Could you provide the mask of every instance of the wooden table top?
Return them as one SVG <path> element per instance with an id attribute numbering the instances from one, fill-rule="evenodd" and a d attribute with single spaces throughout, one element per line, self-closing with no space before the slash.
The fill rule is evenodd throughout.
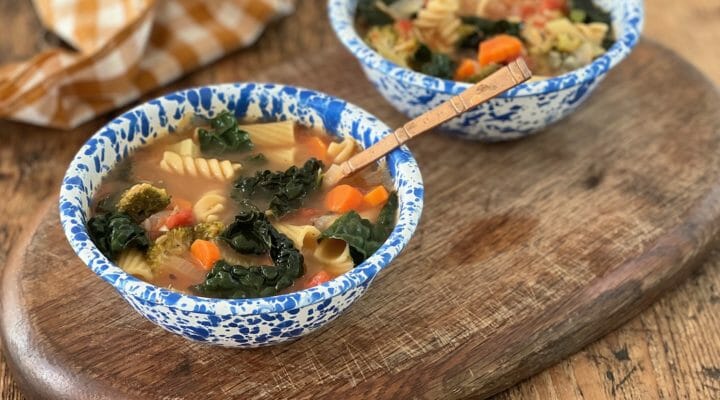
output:
<path id="1" fill-rule="evenodd" d="M 716 253 L 692 278 L 620 329 L 569 358 L 498 396 L 499 399 L 532 398 L 544 399 L 567 398 L 720 398 L 720 276 L 720 253 Z M 105 117 L 73 131 L 58 132 L 7 122 L 0 122 L 0 191 L 7 193 L 0 207 L 0 267 L 4 265 L 10 248 L 42 201 L 56 192 L 60 178 L 71 157 L 87 136 L 103 123 Z M 648 0 L 645 35 L 676 50 L 718 83 L 720 79 L 720 49 L 715 44 L 720 41 L 720 4 L 715 0 L 689 0 L 682 2 L 667 0 Z M 273 26 L 257 45 L 231 60 L 226 59 L 195 73 L 193 77 L 208 81 L 226 81 L 223 70 L 240 68 L 252 73 L 320 48 L 335 41 L 325 20 L 323 0 L 303 0 L 294 16 Z M 11 34 L 0 37 L 0 63 L 20 60 L 47 46 L 51 41 L 40 27 L 29 1 L 0 0 L 0 20 Z M 0 360 L 0 398 L 13 400 L 23 398 Z M 171 88 L 182 87 L 180 81 Z M 171 90 L 165 87 L 157 93 Z"/>

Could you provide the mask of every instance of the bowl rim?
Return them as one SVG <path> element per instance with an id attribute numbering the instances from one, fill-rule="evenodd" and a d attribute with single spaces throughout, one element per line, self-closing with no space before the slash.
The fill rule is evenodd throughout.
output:
<path id="1" fill-rule="evenodd" d="M 601 56 L 595 59 L 592 63 L 564 74 L 537 81 L 523 83 L 495 97 L 505 99 L 542 95 L 566 89 L 593 81 L 607 72 L 628 56 L 638 42 L 644 23 L 644 9 L 643 0 L 623 0 L 624 10 L 636 10 L 636 13 L 625 12 L 619 20 L 613 12 L 611 16 L 614 25 L 623 27 L 623 35 Z M 426 75 L 408 68 L 402 67 L 390 61 L 368 46 L 358 34 L 354 23 L 355 7 L 349 7 L 354 0 L 328 0 L 328 14 L 333 31 L 341 42 L 365 67 L 379 71 L 409 85 L 422 87 L 437 92 L 453 95 L 458 94 L 470 87 L 470 83 L 449 80 Z"/>
<path id="2" fill-rule="evenodd" d="M 124 119 L 140 114 L 150 117 L 147 113 L 151 105 L 156 105 L 164 99 L 176 99 L 192 91 L 214 89 L 213 96 L 232 90 L 240 93 L 249 87 L 268 88 L 289 89 L 294 93 L 305 93 L 325 101 L 342 103 L 342 112 L 350 111 L 351 115 L 358 116 L 381 133 L 369 139 L 373 143 L 391 133 L 390 127 L 365 110 L 346 101 L 324 93 L 298 86 L 263 82 L 239 82 L 194 87 L 172 92 L 147 101 L 115 117 L 89 137 L 74 156 L 65 173 L 61 186 L 59 202 L 61 224 L 67 239 L 76 254 L 95 274 L 110 284 L 124 296 L 132 296 L 143 302 L 193 313 L 236 316 L 278 313 L 298 309 L 333 298 L 373 280 L 377 273 L 386 268 L 410 241 L 419 222 L 423 204 L 424 186 L 417 162 L 405 145 L 397 149 L 387 156 L 388 165 L 398 165 L 390 170 L 394 185 L 400 197 L 397 223 L 390 236 L 373 255 L 348 272 L 320 285 L 291 293 L 262 298 L 242 299 L 226 299 L 210 298 L 181 293 L 153 285 L 124 272 L 121 268 L 100 253 L 96 246 L 88 237 L 80 197 L 72 194 L 82 180 L 82 167 L 78 168 L 83 161 L 103 151 L 97 146 L 92 146 L 91 142 L 101 137 Z M 283 116 L 293 120 L 297 118 L 298 106 Z M 111 132 L 114 142 L 128 141 Z M 249 98 L 258 95 L 256 91 L 250 90 Z M 186 107 L 186 115 L 193 112 L 192 107 Z M 327 132 L 332 135 L 341 135 L 345 132 Z M 85 195 L 92 198 L 96 189 Z M 105 177 L 109 170 L 104 170 L 100 173 Z M 163 131 L 158 137 L 166 136 L 167 132 Z M 92 172 L 85 171 L 85 177 Z M 127 158 L 127 152 L 121 158 Z M 149 143 L 143 142 L 141 147 Z"/>

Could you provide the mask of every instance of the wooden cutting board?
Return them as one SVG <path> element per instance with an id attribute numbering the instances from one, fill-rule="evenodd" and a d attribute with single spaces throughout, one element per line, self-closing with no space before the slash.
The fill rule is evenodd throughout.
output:
<path id="1" fill-rule="evenodd" d="M 16 248 L 2 278 L 0 331 L 9 365 L 28 398 L 108 399 L 283 398 L 448 398 L 485 397 L 503 389 L 569 355 L 623 323 L 684 278 L 712 246 L 720 228 L 720 98 L 717 89 L 675 53 L 644 41 L 627 61 L 613 71 L 590 100 L 575 115 L 535 137 L 510 143 L 488 145 L 461 141 L 438 133 L 419 138 L 410 147 L 420 163 L 426 186 L 426 204 L 420 228 L 404 253 L 376 280 L 369 292 L 342 317 L 318 332 L 291 344 L 253 350 L 232 350 L 191 343 L 166 332 L 143 319 L 75 257 L 60 229 L 54 198 L 38 215 L 38 224 Z M 296 64 L 280 66 L 260 78 L 316 88 L 350 100 L 395 126 L 404 122 L 362 77 L 355 61 L 341 49 L 334 48 Z"/>

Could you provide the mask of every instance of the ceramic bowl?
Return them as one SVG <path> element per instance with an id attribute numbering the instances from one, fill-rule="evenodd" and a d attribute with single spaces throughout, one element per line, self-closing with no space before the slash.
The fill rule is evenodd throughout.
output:
<path id="1" fill-rule="evenodd" d="M 336 136 L 349 134 L 365 146 L 369 146 L 391 132 L 386 125 L 365 111 L 344 101 L 311 90 L 274 84 L 242 83 L 195 88 L 170 94 L 145 103 L 114 119 L 91 137 L 78 152 L 68 168 L 62 184 L 59 205 L 62 227 L 74 251 L 91 270 L 110 285 L 138 312 L 164 329 L 192 340 L 231 347 L 254 347 L 284 342 L 309 333 L 336 318 L 365 292 L 378 273 L 389 265 L 409 241 L 419 221 L 423 202 L 423 185 L 418 166 L 408 150 L 404 147 L 393 152 L 385 159 L 399 195 L 399 220 L 390 237 L 375 254 L 347 273 L 321 285 L 294 293 L 265 298 L 228 300 L 205 298 L 182 294 L 152 285 L 127 274 L 103 255 L 89 238 L 85 224 L 90 212 L 90 203 L 103 178 L 114 165 L 140 147 L 159 137 L 172 134 L 193 114 L 211 117 L 222 110 L 230 110 L 240 119 L 259 121 L 294 120 L 304 125 L 321 128 Z"/>
<path id="2" fill-rule="evenodd" d="M 644 12 L 642 0 L 596 0 L 597 4 L 610 11 L 614 30 L 618 39 L 608 51 L 589 65 L 554 78 L 522 84 L 469 112 L 442 125 L 443 130 L 452 133 L 461 138 L 488 141 L 498 141 L 520 138 L 536 132 L 572 113 L 583 102 L 604 78 L 608 72 L 627 56 L 638 41 L 643 24 Z M 355 29 L 354 20 L 357 0 L 329 0 L 329 15 L 332 27 L 340 40 L 359 61 L 367 77 L 384 97 L 398 110 L 410 118 L 415 117 L 460 93 L 469 87 L 468 83 L 450 81 L 425 75 L 397 65 L 382 57 L 366 44 Z"/>

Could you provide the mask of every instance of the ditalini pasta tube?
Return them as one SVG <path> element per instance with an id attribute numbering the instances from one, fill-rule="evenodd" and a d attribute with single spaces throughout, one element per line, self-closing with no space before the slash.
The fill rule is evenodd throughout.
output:
<path id="1" fill-rule="evenodd" d="M 351 256 L 349 247 L 345 241 L 334 239 L 324 239 L 319 243 L 317 248 L 314 253 L 314 257 L 320 262 L 326 266 L 326 270 L 334 274 L 338 275 L 346 272 L 353 268 L 354 264 Z"/>

